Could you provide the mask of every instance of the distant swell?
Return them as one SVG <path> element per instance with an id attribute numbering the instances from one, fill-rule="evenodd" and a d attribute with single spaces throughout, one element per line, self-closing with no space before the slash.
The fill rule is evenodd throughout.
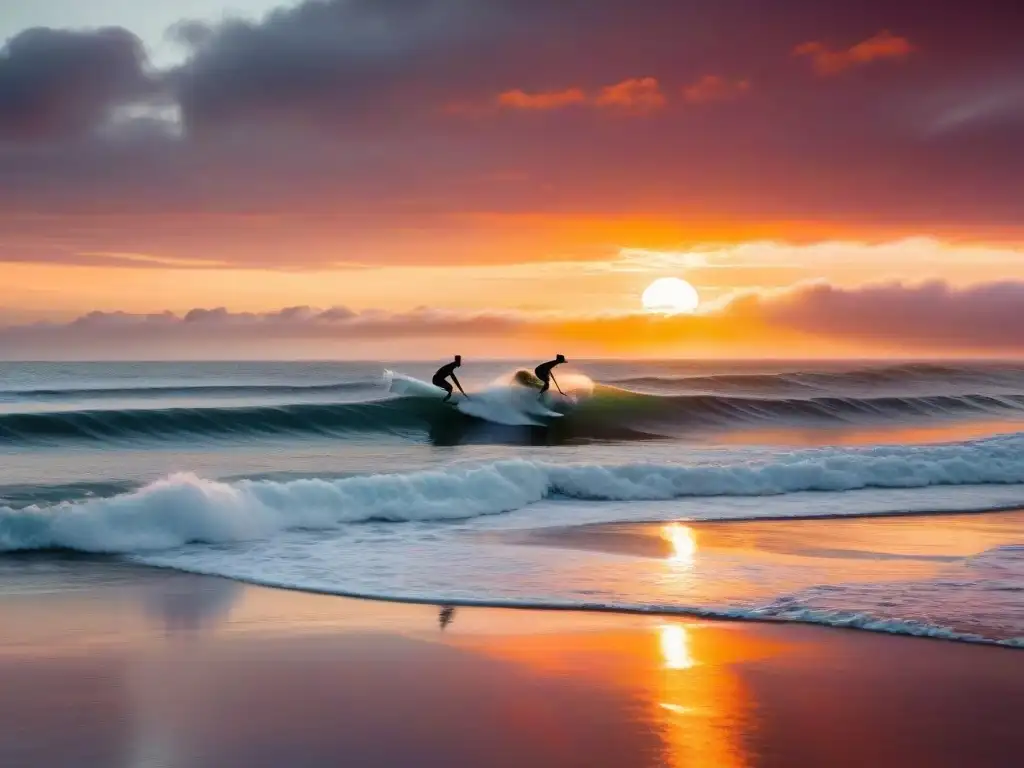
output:
<path id="1" fill-rule="evenodd" d="M 848 422 L 868 421 L 891 417 L 944 417 L 1024 411 L 1024 395 L 965 394 L 961 395 L 855 397 L 830 396 L 776 399 L 711 395 L 633 396 L 635 405 L 650 406 L 658 403 L 666 413 L 687 417 L 697 422 L 715 424 L 731 422 L 787 422 L 791 421 Z"/>
<path id="2" fill-rule="evenodd" d="M 609 383 L 631 389 L 638 389 L 665 394 L 755 395 L 768 397 L 811 396 L 818 394 L 957 394 L 971 392 L 987 394 L 1024 391 L 1024 366 L 1005 364 L 959 366 L 951 364 L 910 363 L 897 365 L 827 370 L 793 370 L 770 373 L 765 372 L 646 376 L 620 378 Z"/>
<path id="3" fill-rule="evenodd" d="M 293 404 L 274 406 L 98 410 L 37 413 L 16 413 L 0 415 L 0 440 L 27 443 L 69 440 L 107 442 L 136 439 L 171 439 L 192 436 L 211 438 L 239 438 L 293 434 L 304 435 L 336 435 L 357 431 L 396 431 L 422 428 L 422 418 L 437 408 L 437 404 L 394 401 L 381 401 L 344 404 Z"/>
<path id="4" fill-rule="evenodd" d="M 779 456 L 770 462 L 727 465 L 626 464 L 622 465 L 560 465 L 514 459 L 440 470 L 329 479 L 216 481 L 178 474 L 130 493 L 105 498 L 21 508 L 0 507 L 0 551 L 66 549 L 94 552 L 127 553 L 174 548 L 193 542 L 222 543 L 271 537 L 284 530 L 331 529 L 353 523 L 373 521 L 401 522 L 464 519 L 511 512 L 547 498 L 569 498 L 595 501 L 653 501 L 695 497 L 735 496 L 758 497 L 804 492 L 1024 483 L 1024 438 L 1012 437 L 943 446 L 878 448 L 849 451 L 821 451 Z"/>
<path id="5" fill-rule="evenodd" d="M 710 395 L 646 395 L 608 387 L 598 387 L 595 396 L 568 410 L 564 418 L 531 427 L 513 428 L 491 423 L 489 430 L 481 431 L 484 418 L 468 416 L 433 399 L 405 397 L 363 402 L 282 404 L 241 407 L 215 407 L 62 411 L 0 414 L 0 443 L 31 444 L 71 441 L 112 442 L 137 440 L 240 439 L 288 435 L 341 437 L 355 432 L 429 436 L 439 441 L 454 443 L 479 437 L 500 442 L 530 433 L 546 433 L 553 442 L 591 439 L 636 440 L 683 433 L 690 429 L 767 424 L 822 424 L 879 422 L 892 419 L 943 419 L 989 415 L 1005 417 L 1024 414 L 1024 395 L 967 394 L 954 396 L 757 398 Z"/>
<path id="6" fill-rule="evenodd" d="M 381 385 L 379 379 L 315 385 L 278 385 L 270 384 L 248 385 L 237 384 L 227 385 L 201 385 L 134 387 L 58 388 L 28 389 L 0 391 L 0 395 L 30 400 L 121 399 L 127 398 L 142 399 L 165 397 L 232 397 L 325 395 L 365 390 Z"/>

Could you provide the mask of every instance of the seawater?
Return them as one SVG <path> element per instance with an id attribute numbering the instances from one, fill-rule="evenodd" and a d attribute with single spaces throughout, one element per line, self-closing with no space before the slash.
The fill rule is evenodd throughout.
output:
<path id="1" fill-rule="evenodd" d="M 296 589 L 426 602 L 646 611 L 768 620 L 800 621 L 974 641 L 1024 644 L 1024 516 L 1008 513 L 937 518 L 931 514 L 1024 507 L 1024 366 L 1002 363 L 926 363 L 582 362 L 557 375 L 570 396 L 533 408 L 533 393 L 513 383 L 516 363 L 466 363 L 459 376 L 473 397 L 472 410 L 445 405 L 426 388 L 396 390 L 385 369 L 427 381 L 434 367 L 390 361 L 377 363 L 0 363 L 0 549 L 8 559 L 26 552 L 73 551 Z M 643 523 L 673 546 L 654 557 L 621 546 L 589 547 L 583 526 Z M 892 514 L 914 514 L 893 527 Z"/>

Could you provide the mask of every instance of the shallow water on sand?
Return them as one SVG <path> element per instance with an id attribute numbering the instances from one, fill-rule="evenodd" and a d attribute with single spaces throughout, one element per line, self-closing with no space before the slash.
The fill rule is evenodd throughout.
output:
<path id="1" fill-rule="evenodd" d="M 1024 669 L 1013 651 L 766 623 L 698 621 L 667 617 L 453 608 L 356 601 L 249 587 L 233 582 L 86 558 L 28 556 L 0 562 L 0 579 L 22 586 L 18 594 L 0 595 L 0 716 L 0 764 L 7 766 L 72 766 L 153 765 L 195 768 L 259 768 L 284 765 L 548 766 L 602 768 L 786 766 L 1011 766 L 1024 745 L 1012 700 L 1020 691 Z"/>

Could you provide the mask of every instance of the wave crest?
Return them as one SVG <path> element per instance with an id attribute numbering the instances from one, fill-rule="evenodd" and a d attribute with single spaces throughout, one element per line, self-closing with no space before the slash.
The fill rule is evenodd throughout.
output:
<path id="1" fill-rule="evenodd" d="M 799 368 L 774 372 L 734 372 L 707 374 L 663 375 L 648 375 L 619 378 L 608 382 L 614 385 L 662 394 L 696 394 L 741 395 L 765 397 L 805 397 L 827 394 L 859 396 L 870 395 L 955 395 L 973 392 L 991 394 L 1024 392 L 1024 367 L 1007 363 L 965 365 L 930 363 L 905 363 L 901 364 L 804 370 Z"/>
<path id="2" fill-rule="evenodd" d="M 1024 413 L 1024 395 L 967 394 L 954 396 L 757 398 L 708 395 L 647 395 L 599 385 L 592 396 L 576 404 L 554 404 L 565 416 L 553 419 L 543 413 L 521 418 L 521 410 L 487 400 L 472 400 L 464 413 L 440 402 L 440 398 L 405 396 L 382 400 L 341 403 L 309 403 L 221 408 L 215 407 L 63 411 L 0 414 L 0 441 L 15 445 L 80 441 L 105 443 L 178 440 L 189 438 L 245 440 L 282 436 L 323 436 L 341 438 L 354 433 L 391 434 L 428 439 L 441 444 L 468 442 L 538 442 L 561 443 L 591 440 L 644 440 L 702 429 L 794 424 L 798 425 L 869 424 L 895 419 L 944 420 L 977 416 L 1014 417 Z"/>
<path id="3" fill-rule="evenodd" d="M 625 465 L 558 465 L 517 460 L 402 474 L 288 481 L 245 480 L 228 483 L 201 479 L 192 475 L 176 475 L 125 495 L 44 507 L 0 508 L 0 551 L 62 548 L 92 552 L 122 553 L 171 548 L 194 542 L 221 543 L 270 537 L 283 530 L 336 528 L 347 524 L 374 521 L 404 522 L 461 519 L 511 512 L 552 496 L 600 501 L 640 501 L 719 496 L 767 496 L 810 491 L 845 491 L 869 488 L 918 488 L 930 486 L 1024 483 L 1024 438 L 1013 437 L 944 446 L 878 448 L 854 451 L 823 451 L 784 455 L 762 464 L 700 465 L 629 464 Z"/>

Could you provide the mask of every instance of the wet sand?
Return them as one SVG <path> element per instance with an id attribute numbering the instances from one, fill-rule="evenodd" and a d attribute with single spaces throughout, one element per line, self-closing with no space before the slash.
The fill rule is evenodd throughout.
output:
<path id="1" fill-rule="evenodd" d="M 250 587 L 227 581 L 86 560 L 57 561 L 31 558 L 5 560 L 0 569 L 0 766 L 94 767 L 431 766 L 680 766 L 1010 766 L 1024 753 L 1024 732 L 1017 723 L 1024 698 L 1024 658 L 1019 651 L 810 627 L 675 620 L 643 616 L 439 607 L 370 602 Z"/>

